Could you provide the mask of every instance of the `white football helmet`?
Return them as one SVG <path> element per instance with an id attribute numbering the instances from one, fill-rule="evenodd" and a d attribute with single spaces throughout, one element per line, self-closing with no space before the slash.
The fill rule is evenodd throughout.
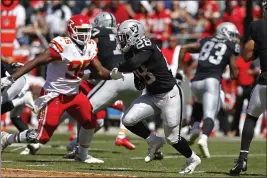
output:
<path id="1" fill-rule="evenodd" d="M 223 22 L 225 23 L 221 23 L 217 28 L 215 37 L 221 39 L 223 39 L 227 40 L 232 41 L 235 39 L 239 39 L 240 37 L 239 31 L 238 31 L 236 26 L 232 23 L 228 22 Z"/>
<path id="2" fill-rule="evenodd" d="M 116 26 L 116 20 L 115 16 L 111 13 L 107 12 L 102 12 L 96 16 L 94 20 L 94 27 L 110 27 L 115 28 Z"/>
<path id="3" fill-rule="evenodd" d="M 137 40 L 145 36 L 144 28 L 143 24 L 136 20 L 134 20 L 130 19 L 132 20 L 127 20 L 123 22 L 118 26 L 117 31 L 116 39 L 119 47 L 122 52 L 126 52 L 129 51 L 130 48 L 135 45 Z"/>

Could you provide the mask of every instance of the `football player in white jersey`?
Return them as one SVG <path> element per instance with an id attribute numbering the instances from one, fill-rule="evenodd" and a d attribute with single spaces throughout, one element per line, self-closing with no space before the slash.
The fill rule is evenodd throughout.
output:
<path id="1" fill-rule="evenodd" d="M 48 49 L 31 61 L 26 64 L 10 76 L 1 78 L 1 89 L 11 85 L 21 76 L 38 66 L 47 64 L 47 72 L 46 81 L 41 92 L 41 96 L 35 102 L 35 106 L 39 113 L 38 115 L 39 123 L 38 129 L 29 129 L 19 133 L 13 134 L 9 134 L 5 132 L 1 132 L 1 145 L 3 150 L 9 145 L 13 143 L 47 143 L 50 139 L 58 125 L 60 117 L 65 111 L 78 121 L 78 123 L 82 126 L 80 130 L 80 146 L 75 160 L 79 162 L 92 163 L 103 163 L 103 161 L 88 155 L 88 148 L 92 137 L 88 137 L 94 132 L 96 125 L 96 120 L 91 111 L 92 107 L 89 100 L 83 93 L 79 91 L 79 87 L 84 70 L 90 66 L 96 69 L 97 73 L 104 79 L 119 79 L 124 77 L 115 67 L 111 72 L 102 66 L 100 62 L 96 59 L 97 49 L 95 41 L 91 40 L 91 34 L 92 26 L 88 22 L 88 17 L 81 15 L 76 15 L 69 18 L 67 28 L 69 37 L 62 37 L 58 36 L 51 41 Z"/>

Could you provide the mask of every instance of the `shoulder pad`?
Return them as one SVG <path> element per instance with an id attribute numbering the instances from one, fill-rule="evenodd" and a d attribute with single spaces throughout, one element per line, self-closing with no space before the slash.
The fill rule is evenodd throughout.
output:
<path id="1" fill-rule="evenodd" d="M 94 40 L 90 39 L 89 41 L 88 39 L 86 52 L 88 55 L 88 59 L 91 60 L 95 58 L 98 52 L 98 50 L 96 42 Z"/>
<path id="2" fill-rule="evenodd" d="M 73 43 L 69 37 L 61 37 L 59 36 L 57 37 L 52 40 L 51 41 L 49 45 L 50 47 L 59 53 L 62 53 L 67 45 L 70 44 L 72 44 Z"/>
<path id="3" fill-rule="evenodd" d="M 240 54 L 240 45 L 232 42 L 228 40 L 227 41 L 226 43 L 227 45 L 230 50 L 231 51 L 232 51 L 235 56 L 236 54 L 236 56 Z"/>
<path id="4" fill-rule="evenodd" d="M 138 39 L 136 42 L 135 47 L 137 50 L 137 51 L 146 50 L 151 50 L 153 48 L 153 44 L 149 38 L 140 38 L 142 39 Z"/>

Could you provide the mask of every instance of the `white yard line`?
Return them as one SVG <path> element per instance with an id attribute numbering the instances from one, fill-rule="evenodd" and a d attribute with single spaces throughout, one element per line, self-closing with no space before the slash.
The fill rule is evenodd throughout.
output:
<path id="1" fill-rule="evenodd" d="M 237 159 L 238 155 L 211 155 L 211 158 L 233 158 L 231 157 L 235 158 L 236 157 Z M 179 158 L 184 156 L 164 156 L 163 160 L 164 159 L 174 159 Z M 259 157 L 266 156 L 266 154 L 249 154 L 249 157 Z M 130 159 L 137 160 L 141 160 L 145 158 L 143 157 L 131 157 Z"/>
<path id="2" fill-rule="evenodd" d="M 50 165 L 42 164 L 36 164 L 34 165 L 26 165 L 24 166 L 33 167 L 45 167 Z"/>

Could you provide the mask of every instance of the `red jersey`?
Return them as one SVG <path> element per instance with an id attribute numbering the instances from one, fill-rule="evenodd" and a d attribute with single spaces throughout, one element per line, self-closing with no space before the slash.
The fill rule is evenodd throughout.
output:
<path id="1" fill-rule="evenodd" d="M 247 86 L 252 84 L 254 81 L 254 77 L 248 74 L 248 70 L 249 70 L 252 63 L 251 61 L 247 63 L 246 63 L 242 57 L 239 57 L 238 59 L 237 57 L 236 64 L 239 71 L 238 79 L 237 81 L 239 85 Z"/>

